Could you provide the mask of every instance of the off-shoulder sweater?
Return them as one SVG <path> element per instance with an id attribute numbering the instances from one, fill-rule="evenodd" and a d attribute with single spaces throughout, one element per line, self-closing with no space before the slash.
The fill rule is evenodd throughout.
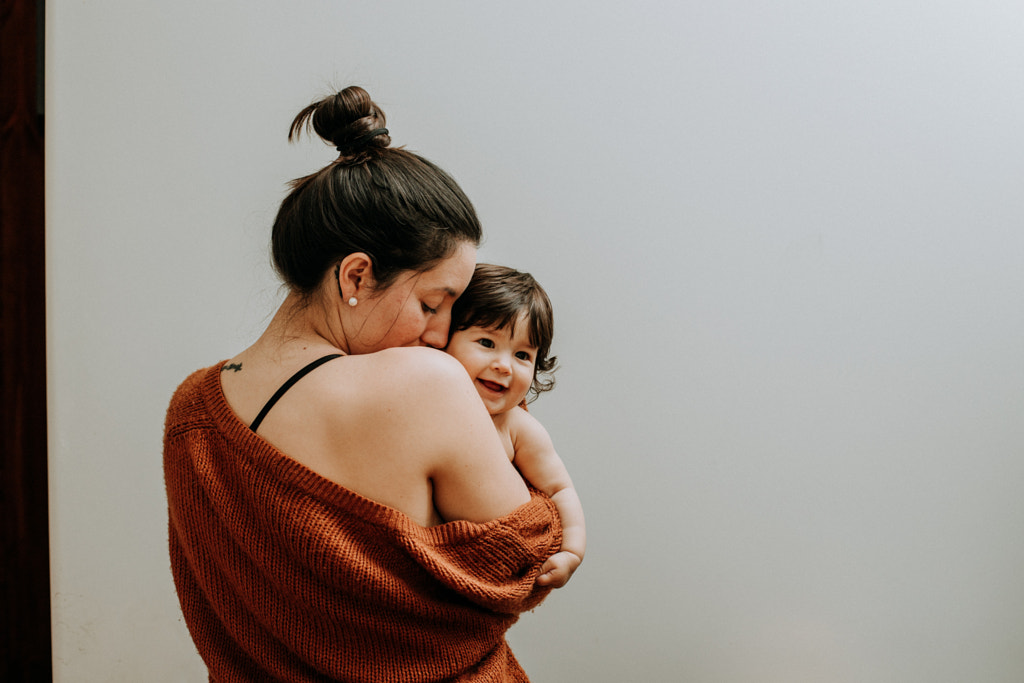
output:
<path id="1" fill-rule="evenodd" d="M 185 621 L 213 682 L 257 681 L 382 683 L 453 681 L 528 681 L 506 642 L 505 633 L 521 612 L 535 607 L 548 593 L 533 586 L 541 563 L 561 546 L 561 527 L 553 502 L 534 491 L 530 501 L 506 516 L 486 523 L 455 521 L 426 529 L 399 511 L 373 501 L 324 478 L 275 449 L 241 422 L 227 404 L 220 383 L 220 364 L 192 374 L 175 392 L 167 414 L 164 442 L 164 470 L 169 509 L 169 540 L 172 571 Z"/>

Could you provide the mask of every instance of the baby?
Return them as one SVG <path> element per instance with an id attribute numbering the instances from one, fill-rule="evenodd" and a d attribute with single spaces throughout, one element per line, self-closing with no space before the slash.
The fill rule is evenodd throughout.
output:
<path id="1" fill-rule="evenodd" d="M 557 587 L 564 586 L 583 559 L 586 543 L 585 525 L 582 507 L 569 475 L 545 428 L 525 410 L 525 397 L 552 389 L 553 379 L 543 380 L 537 375 L 552 373 L 557 358 L 548 356 L 553 336 L 553 312 L 548 296 L 532 276 L 506 267 L 479 263 L 468 287 L 454 305 L 450 336 L 446 351 L 465 367 L 492 418 L 509 457 L 527 482 L 550 497 L 556 506 L 563 525 L 562 549 L 543 564 L 537 585 Z"/>

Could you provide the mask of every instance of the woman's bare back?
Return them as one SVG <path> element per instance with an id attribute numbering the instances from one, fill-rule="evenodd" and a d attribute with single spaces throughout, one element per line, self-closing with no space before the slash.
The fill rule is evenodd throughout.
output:
<path id="1" fill-rule="evenodd" d="M 280 451 L 321 476 L 359 494 L 399 510 L 424 527 L 463 517 L 481 521 L 505 514 L 528 500 L 528 495 L 507 459 L 484 407 L 460 399 L 459 383 L 473 393 L 462 367 L 449 364 L 446 354 L 426 348 L 397 348 L 370 354 L 340 357 L 321 365 L 292 386 L 266 415 L 256 432 Z M 309 362 L 337 350 L 312 344 L 288 344 L 276 347 L 273 355 L 266 353 L 259 343 L 225 363 L 221 378 L 226 399 L 239 418 L 249 425 L 278 388 Z M 466 477 L 487 477 L 495 483 L 482 485 Z M 450 435 L 461 432 L 458 444 Z"/>

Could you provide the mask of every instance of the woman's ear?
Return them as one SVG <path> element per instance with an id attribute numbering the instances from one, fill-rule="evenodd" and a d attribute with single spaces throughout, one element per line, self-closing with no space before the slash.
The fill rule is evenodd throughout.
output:
<path id="1" fill-rule="evenodd" d="M 374 285 L 372 261 L 368 254 L 361 252 L 355 252 L 345 257 L 335 269 L 338 288 L 343 300 L 347 301 L 351 304 L 352 299 L 366 298 L 372 290 Z"/>

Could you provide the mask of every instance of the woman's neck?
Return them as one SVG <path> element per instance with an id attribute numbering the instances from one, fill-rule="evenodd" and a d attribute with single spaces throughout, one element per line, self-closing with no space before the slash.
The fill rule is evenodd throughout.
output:
<path id="1" fill-rule="evenodd" d="M 348 354 L 347 343 L 340 331 L 340 326 L 337 322 L 337 312 L 324 304 L 316 294 L 309 300 L 304 301 L 302 297 L 295 293 L 289 293 L 275 314 L 267 328 L 254 345 L 266 354 L 287 356 L 309 348 L 323 347 L 336 349 Z"/>

